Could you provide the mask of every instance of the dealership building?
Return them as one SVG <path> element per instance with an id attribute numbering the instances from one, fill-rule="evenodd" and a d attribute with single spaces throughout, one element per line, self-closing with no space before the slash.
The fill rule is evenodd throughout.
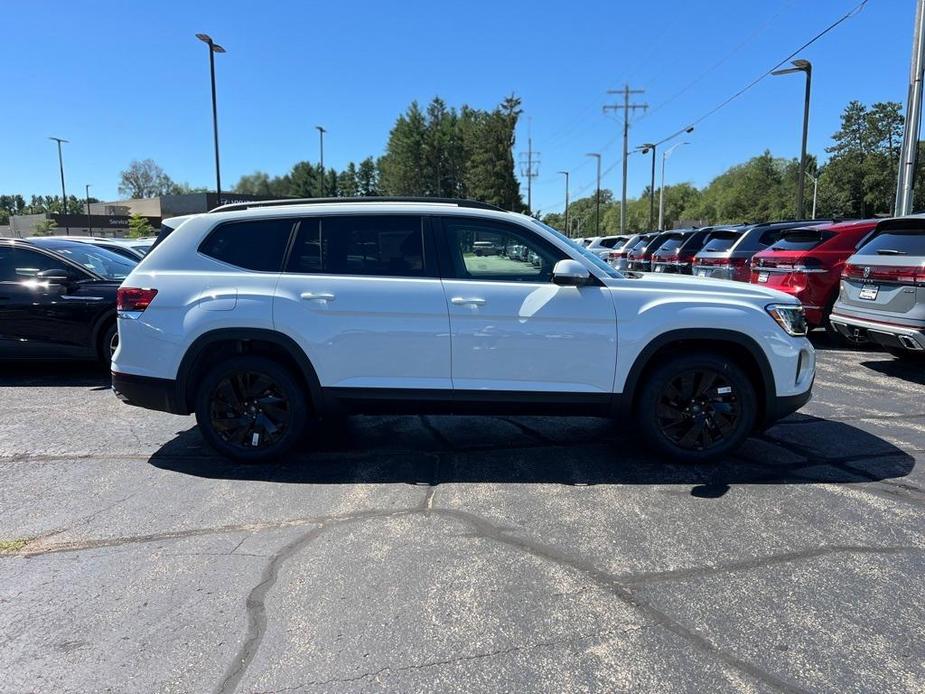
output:
<path id="1" fill-rule="evenodd" d="M 220 197 L 214 193 L 192 193 L 180 195 L 170 195 L 151 198 L 133 199 L 110 202 L 90 202 L 88 211 L 85 204 L 80 211 L 70 210 L 67 215 L 56 213 L 11 216 L 9 227 L 4 228 L 4 235 L 22 238 L 33 236 L 37 227 L 50 220 L 54 225 L 49 232 L 54 235 L 84 235 L 122 237 L 128 234 L 129 220 L 132 215 L 138 215 L 146 219 L 155 229 L 159 227 L 162 219 L 183 215 L 207 212 L 221 205 L 238 202 L 246 202 L 269 199 L 265 196 L 257 196 L 223 192 Z"/>

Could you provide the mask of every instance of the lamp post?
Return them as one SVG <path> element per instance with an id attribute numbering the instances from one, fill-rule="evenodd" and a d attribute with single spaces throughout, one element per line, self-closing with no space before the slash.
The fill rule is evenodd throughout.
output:
<path id="1" fill-rule="evenodd" d="M 320 157 L 321 179 L 321 186 L 322 198 L 325 194 L 325 179 L 324 156 L 323 157 L 324 149 L 324 134 L 327 132 L 325 128 L 319 125 L 314 126 L 319 131 L 320 145 Z"/>
<path id="2" fill-rule="evenodd" d="M 208 45 L 209 51 L 212 105 L 213 127 L 215 163 L 217 203 L 221 206 L 221 193 L 220 170 L 219 147 L 217 116 L 217 108 L 214 55 L 217 53 L 226 53 L 225 49 L 220 45 L 214 42 L 212 38 L 206 34 L 198 33 L 194 36 Z"/>
<path id="3" fill-rule="evenodd" d="M 65 186 L 65 179 L 63 166 L 62 143 L 68 143 L 69 141 L 56 137 L 49 137 L 50 140 L 56 141 L 59 161 L 59 166 L 62 194 L 62 204 L 63 214 L 65 217 L 66 234 L 69 235 L 69 226 L 66 220 L 67 210 L 67 202 Z"/>
<path id="4" fill-rule="evenodd" d="M 791 61 L 794 67 L 774 71 L 771 75 L 783 75 L 798 72 L 805 72 L 805 83 L 804 106 L 801 151 L 799 170 L 797 209 L 797 219 L 804 219 L 804 192 L 806 169 L 806 154 L 811 90 L 812 64 L 806 60 L 799 59 Z"/>
<path id="5" fill-rule="evenodd" d="M 90 209 L 90 202 L 89 189 L 91 186 L 91 184 L 85 184 L 85 188 L 86 210 L 87 219 L 88 235 L 92 236 L 91 216 Z"/>
<path id="6" fill-rule="evenodd" d="M 818 190 L 818 177 L 806 172 L 806 176 L 807 176 L 812 180 L 813 184 L 813 195 L 812 210 L 811 219 L 815 220 L 816 218 L 817 188 Z"/>
<path id="7" fill-rule="evenodd" d="M 649 230 L 653 229 L 654 222 L 655 196 L 655 192 L 654 188 L 655 184 L 656 156 L 656 144 L 650 143 L 645 143 L 635 149 L 644 155 L 651 151 L 651 175 L 649 199 L 650 203 L 649 220 Z"/>
<path id="8" fill-rule="evenodd" d="M 664 216 L 664 202 L 665 180 L 665 165 L 667 160 L 675 149 L 680 146 L 691 144 L 685 140 L 684 142 L 677 143 L 663 152 L 661 170 L 661 183 L 659 197 L 659 207 L 658 230 L 663 230 Z"/>
<path id="9" fill-rule="evenodd" d="M 565 201 L 564 224 L 567 235 L 569 230 L 569 172 L 563 170 L 556 172 L 565 176 Z"/>
<path id="10" fill-rule="evenodd" d="M 586 156 L 595 157 L 597 163 L 596 186 L 596 200 L 595 223 L 595 235 L 600 237 L 600 191 L 601 169 L 601 153 L 587 153 Z"/>

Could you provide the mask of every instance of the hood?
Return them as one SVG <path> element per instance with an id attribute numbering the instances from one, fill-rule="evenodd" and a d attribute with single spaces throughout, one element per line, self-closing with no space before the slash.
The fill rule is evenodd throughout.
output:
<path id="1" fill-rule="evenodd" d="M 688 275 L 647 273 L 640 276 L 627 276 L 620 279 L 603 279 L 606 286 L 617 288 L 631 287 L 640 290 L 649 290 L 655 293 L 664 292 L 675 292 L 679 294 L 698 295 L 702 296 L 706 295 L 719 298 L 725 297 L 742 300 L 752 300 L 765 303 L 772 303 L 776 302 L 794 304 L 795 300 L 792 296 L 779 291 L 754 284 L 729 280 L 688 276 Z"/>

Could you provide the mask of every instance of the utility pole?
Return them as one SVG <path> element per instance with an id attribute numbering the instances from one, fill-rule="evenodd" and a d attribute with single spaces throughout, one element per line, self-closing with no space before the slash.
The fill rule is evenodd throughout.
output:
<path id="1" fill-rule="evenodd" d="M 65 181 L 63 165 L 63 159 L 61 145 L 63 143 L 68 143 L 69 141 L 56 137 L 49 137 L 49 139 L 57 142 L 57 148 L 58 152 L 60 176 L 62 193 L 62 207 L 65 220 L 66 234 L 69 235 L 69 226 L 66 220 L 67 212 L 67 200 L 65 186 Z"/>
<path id="2" fill-rule="evenodd" d="M 86 209 L 87 217 L 88 235 L 92 236 L 91 216 L 90 209 L 90 202 L 89 189 L 91 186 L 91 184 L 85 184 L 85 189 Z"/>
<path id="3" fill-rule="evenodd" d="M 895 216 L 904 216 L 912 213 L 921 114 L 923 89 L 923 70 L 925 70 L 925 0 L 918 0 L 914 26 L 910 81 L 907 100 L 904 134 L 901 152 L 901 160 L 898 173 L 895 212 Z"/>
<path id="4" fill-rule="evenodd" d="M 320 143 L 320 157 L 321 179 L 321 187 L 322 197 L 325 197 L 325 179 L 324 156 L 324 134 L 327 132 L 325 128 L 319 125 L 314 127 L 319 131 Z"/>
<path id="5" fill-rule="evenodd" d="M 640 89 L 632 89 L 626 84 L 622 90 L 608 90 L 608 94 L 623 94 L 623 104 L 609 105 L 604 105 L 604 112 L 611 111 L 623 110 L 624 119 L 623 132 L 622 165 L 622 189 L 620 213 L 620 233 L 625 233 L 626 215 L 628 153 L 628 138 L 630 113 L 639 110 L 644 110 L 648 109 L 648 104 L 630 104 L 630 98 L 631 94 L 642 94 L 646 90 Z"/>
<path id="6" fill-rule="evenodd" d="M 532 120 L 530 118 L 528 128 L 528 148 L 527 152 L 521 152 L 520 157 L 520 161 L 521 175 L 527 179 L 528 195 L 527 205 L 528 213 L 532 215 L 533 211 L 532 206 L 532 180 L 537 177 L 538 173 L 539 159 L 539 152 L 534 152 L 532 146 Z"/>
<path id="7" fill-rule="evenodd" d="M 566 230 L 566 234 L 568 235 L 569 225 L 569 172 L 563 170 L 556 172 L 565 176 L 565 201 L 564 224 Z"/>

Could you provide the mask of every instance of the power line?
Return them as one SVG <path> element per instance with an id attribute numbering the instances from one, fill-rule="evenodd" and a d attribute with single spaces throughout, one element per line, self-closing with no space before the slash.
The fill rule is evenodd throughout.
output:
<path id="1" fill-rule="evenodd" d="M 820 39 L 848 19 L 860 12 L 869 0 L 863 0 L 848 12 L 777 63 L 758 77 L 753 80 L 741 89 L 710 110 L 677 131 L 655 143 L 657 146 L 689 130 L 717 112 L 749 90 L 769 75 L 775 70 L 789 61 L 799 53 Z"/>

